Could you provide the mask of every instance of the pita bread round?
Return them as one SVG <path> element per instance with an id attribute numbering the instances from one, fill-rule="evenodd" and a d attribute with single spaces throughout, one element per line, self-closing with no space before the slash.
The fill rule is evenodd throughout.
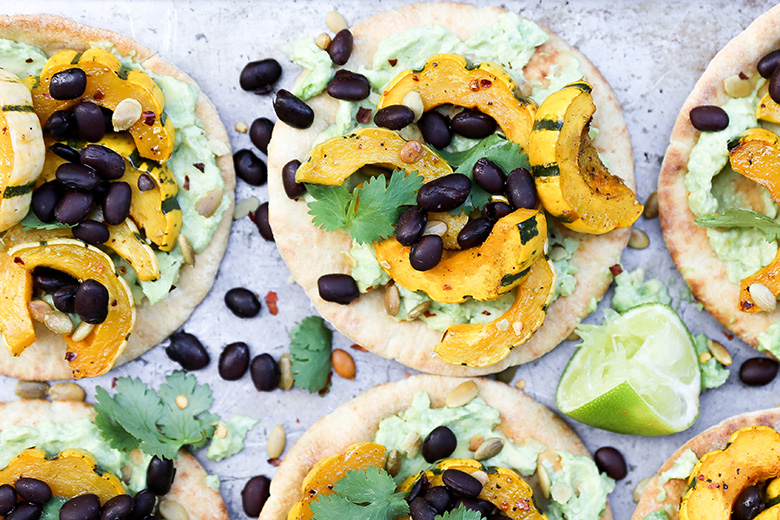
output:
<path id="1" fill-rule="evenodd" d="M 126 348 L 115 364 L 117 366 L 136 358 L 165 339 L 184 323 L 211 288 L 227 244 L 233 211 L 235 179 L 232 157 L 230 153 L 216 158 L 230 202 L 207 248 L 196 256 L 195 266 L 183 265 L 175 288 L 166 299 L 151 307 L 146 300 L 140 307 L 136 307 L 137 319 Z M 121 56 L 128 56 L 155 74 L 169 76 L 198 88 L 192 79 L 148 48 L 128 37 L 114 32 L 82 25 L 62 17 L 46 15 L 22 15 L 18 16 L 0 16 L 0 37 L 34 45 L 44 50 L 48 56 L 65 49 L 86 50 L 92 42 L 111 42 Z M 5 347 L 0 348 L 0 374 L 27 380 L 47 380 L 70 379 L 73 373 L 65 359 L 66 345 L 60 336 L 53 333 L 44 326 L 36 323 L 36 342 L 17 357 L 13 357 Z M 196 106 L 196 113 L 208 139 L 220 141 L 230 150 L 227 134 L 215 108 L 200 90 Z"/>
<path id="2" fill-rule="evenodd" d="M 600 300 L 611 282 L 609 267 L 619 262 L 630 233 L 626 228 L 598 236 L 575 234 L 558 225 L 564 235 L 576 237 L 581 243 L 571 262 L 579 269 L 576 288 L 571 296 L 558 298 L 550 307 L 544 324 L 531 340 L 515 349 L 501 362 L 493 366 L 479 369 L 447 364 L 434 357 L 433 350 L 443 333 L 432 330 L 422 321 L 400 322 L 386 314 L 383 302 L 383 291 L 371 291 L 348 305 L 326 302 L 319 297 L 316 280 L 324 274 L 350 272 L 341 252 L 351 249 L 351 238 L 344 232 L 325 232 L 313 225 L 305 202 L 290 200 L 285 194 L 281 180 L 281 169 L 290 159 L 306 160 L 315 137 L 333 122 L 339 102 L 324 93 L 307 101 L 315 113 L 315 122 L 308 130 L 297 130 L 279 121 L 275 127 L 269 149 L 269 217 L 279 250 L 298 284 L 302 286 L 319 312 L 341 332 L 355 342 L 375 353 L 421 371 L 443 375 L 468 376 L 498 372 L 510 366 L 531 361 L 550 351 L 567 337 L 586 315 L 592 298 Z M 355 70 L 360 66 L 370 67 L 377 45 L 387 37 L 411 27 L 440 24 L 464 41 L 482 26 L 492 26 L 504 9 L 444 2 L 416 4 L 376 15 L 352 28 L 355 49 L 345 68 Z M 615 94 L 598 71 L 580 52 L 547 29 L 550 40 L 540 47 L 525 70 L 526 77 L 543 78 L 561 53 L 570 53 L 578 59 L 585 76 L 593 85 L 593 95 L 597 109 L 593 123 L 600 131 L 595 143 L 601 155 L 608 161 L 612 173 L 619 175 L 634 189 L 633 159 L 630 138 Z M 548 225 L 555 226 L 554 219 L 548 217 Z"/>
<path id="3" fill-rule="evenodd" d="M 204 479 L 208 475 L 195 458 L 182 449 L 175 462 L 176 474 L 170 493 L 161 498 L 175 501 L 184 507 L 192 520 L 230 520 L 221 495 L 206 485 Z M 84 418 L 92 418 L 95 414 L 93 407 L 82 402 L 66 401 L 51 402 L 43 400 L 18 400 L 9 402 L 0 403 L 0 431 L 11 425 L 34 426 L 44 421 L 53 421 L 57 423 L 65 423 Z"/>
<path id="4" fill-rule="evenodd" d="M 418 375 L 399 381 L 379 385 L 339 407 L 316 423 L 298 440 L 285 457 L 271 483 L 270 496 L 261 513 L 259 520 L 284 520 L 289 510 L 302 496 L 301 485 L 309 470 L 322 458 L 340 453 L 355 443 L 373 441 L 382 419 L 405 411 L 410 406 L 416 392 L 426 392 L 430 397 L 432 408 L 445 406 L 446 397 L 452 389 L 463 383 L 462 379 L 429 375 Z M 548 449 L 539 458 L 554 458 L 554 450 L 564 450 L 578 456 L 590 456 L 582 441 L 558 416 L 523 392 L 505 384 L 485 379 L 474 379 L 479 388 L 479 395 L 487 404 L 500 412 L 502 421 L 499 427 L 507 437 L 518 442 L 531 438 L 545 444 Z M 613 517 L 608 506 L 601 520 L 608 520 Z"/>
<path id="5" fill-rule="evenodd" d="M 744 341 L 754 347 L 758 344 L 758 336 L 774 323 L 780 320 L 780 308 L 775 312 L 746 313 L 738 311 L 739 285 L 729 281 L 725 263 L 721 261 L 711 247 L 705 228 L 696 225 L 687 201 L 688 194 L 684 181 L 690 154 L 698 139 L 699 133 L 690 123 L 689 111 L 699 105 L 721 105 L 729 99 L 723 88 L 723 79 L 742 72 L 756 74 L 757 61 L 769 52 L 780 48 L 780 34 L 776 29 L 780 21 L 780 6 L 776 6 L 757 19 L 743 32 L 727 44 L 712 60 L 681 109 L 672 133 L 659 178 L 658 193 L 661 227 L 667 246 L 676 265 L 695 297 L 723 326 L 737 334 Z M 754 182 L 751 189 L 758 189 Z"/>
<path id="6" fill-rule="evenodd" d="M 677 511 L 683 496 L 688 488 L 687 480 L 677 479 L 669 480 L 663 487 L 667 496 L 663 502 L 658 502 L 656 498 L 659 492 L 658 479 L 661 474 L 671 468 L 682 453 L 689 449 L 693 451 L 699 459 L 705 454 L 716 449 L 724 449 L 733 433 L 744 427 L 753 426 L 767 426 L 780 431 L 780 410 L 776 408 L 738 415 L 728 419 L 704 431 L 687 442 L 674 453 L 664 464 L 648 484 L 633 515 L 631 520 L 641 520 L 651 512 L 663 509 L 664 505 L 670 505 L 675 514 L 670 515 L 670 520 L 678 520 Z"/>

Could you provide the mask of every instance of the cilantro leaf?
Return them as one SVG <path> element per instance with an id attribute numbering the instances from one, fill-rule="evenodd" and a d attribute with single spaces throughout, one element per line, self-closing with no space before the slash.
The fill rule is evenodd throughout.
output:
<path id="1" fill-rule="evenodd" d="M 728 209 L 724 213 L 711 215 L 696 219 L 695 223 L 703 227 L 718 228 L 753 228 L 761 232 L 768 241 L 774 241 L 780 239 L 780 224 L 766 216 L 749 210 L 733 209 Z"/>
<path id="2" fill-rule="evenodd" d="M 475 510 L 467 509 L 462 505 L 456 509 L 446 512 L 441 515 L 437 515 L 434 520 L 481 520 L 482 516 L 479 512 Z"/>
<path id="3" fill-rule="evenodd" d="M 166 384 L 160 385 L 159 394 L 166 407 L 163 415 L 161 429 L 162 433 L 172 438 L 186 440 L 186 444 L 199 443 L 213 436 L 216 426 L 212 423 L 219 420 L 215 415 L 209 413 L 199 417 L 203 413 L 208 411 L 213 403 L 212 392 L 208 386 L 199 386 L 194 375 L 188 375 L 178 370 L 166 378 Z M 181 395 L 187 396 L 187 406 L 180 410 L 175 399 Z"/>
<path id="4" fill-rule="evenodd" d="M 314 520 L 342 520 L 346 518 L 358 518 L 372 520 L 393 520 L 409 515 L 409 506 L 405 499 L 406 493 L 395 493 L 396 485 L 392 477 L 383 469 L 370 466 L 364 469 L 348 470 L 345 476 L 336 482 L 333 488 L 334 492 L 328 495 L 323 495 L 310 504 Z"/>
<path id="5" fill-rule="evenodd" d="M 312 393 L 318 392 L 327 388 L 329 384 L 331 365 L 330 357 L 331 353 L 332 332 L 324 324 L 324 320 L 317 316 L 309 316 L 296 325 L 290 332 L 290 356 L 292 373 L 295 386 L 305 389 Z"/>
<path id="6" fill-rule="evenodd" d="M 312 184 L 307 184 L 307 192 L 316 199 L 308 203 L 309 210 L 309 214 L 313 216 L 313 223 L 317 226 L 326 231 L 333 231 L 347 227 L 348 223 L 346 211 L 352 200 L 352 196 L 348 190 L 342 186 L 327 186 Z"/>
<path id="7" fill-rule="evenodd" d="M 139 441 L 122 427 L 116 419 L 117 412 L 114 401 L 111 397 L 103 388 L 98 386 L 96 389 L 96 402 L 94 406 L 97 413 L 95 421 L 102 435 L 108 442 L 112 448 L 122 451 L 130 451 L 139 447 Z"/>

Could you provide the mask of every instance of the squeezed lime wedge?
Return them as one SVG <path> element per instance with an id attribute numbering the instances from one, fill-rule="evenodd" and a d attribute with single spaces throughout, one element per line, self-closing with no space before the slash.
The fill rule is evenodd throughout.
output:
<path id="1" fill-rule="evenodd" d="M 685 430 L 695 422 L 699 412 L 700 374 L 693 340 L 686 326 L 674 310 L 665 304 L 650 303 L 631 308 L 623 314 L 609 319 L 602 325 L 582 325 L 577 329 L 583 343 L 567 365 L 558 386 L 556 400 L 561 412 L 585 424 L 614 432 L 648 436 L 664 435 Z"/>

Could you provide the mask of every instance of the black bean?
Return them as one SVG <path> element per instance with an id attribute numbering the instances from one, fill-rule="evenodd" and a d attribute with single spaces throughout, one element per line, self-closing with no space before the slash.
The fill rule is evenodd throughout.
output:
<path id="1" fill-rule="evenodd" d="M 101 513 L 100 520 L 125 520 L 133 509 L 134 502 L 133 497 L 127 494 L 122 494 L 114 497 L 105 502 Z"/>
<path id="2" fill-rule="evenodd" d="M 447 488 L 465 497 L 472 498 L 477 497 L 482 490 L 483 486 L 481 482 L 467 473 L 456 469 L 447 469 L 442 474 L 442 481 Z"/>
<path id="3" fill-rule="evenodd" d="M 94 199 L 92 194 L 78 191 L 69 191 L 56 203 L 53 214 L 56 220 L 63 224 L 74 225 L 86 217 L 92 210 Z"/>
<path id="4" fill-rule="evenodd" d="M 224 300 L 227 306 L 233 314 L 241 318 L 250 318 L 255 316 L 261 311 L 261 305 L 256 295 L 251 291 L 245 288 L 238 287 L 229 290 L 225 295 Z"/>
<path id="5" fill-rule="evenodd" d="M 454 451 L 457 445 L 457 440 L 452 430 L 445 426 L 439 426 L 430 432 L 426 437 L 423 443 L 422 449 L 422 453 L 425 460 L 430 463 L 449 457 Z"/>
<path id="6" fill-rule="evenodd" d="M 330 96 L 336 99 L 352 101 L 359 101 L 369 97 L 371 86 L 368 80 L 364 75 L 344 70 L 338 70 L 327 86 L 327 91 Z"/>
<path id="7" fill-rule="evenodd" d="M 112 225 L 118 225 L 125 221 L 129 214 L 132 198 L 132 190 L 129 184 L 121 181 L 110 183 L 103 202 L 103 215 L 106 223 Z"/>
<path id="8" fill-rule="evenodd" d="M 404 105 L 390 105 L 377 111 L 374 116 L 374 122 L 377 126 L 387 128 L 393 130 L 399 130 L 411 124 L 414 120 L 414 113 L 411 108 Z"/>
<path id="9" fill-rule="evenodd" d="M 250 365 L 250 375 L 255 388 L 259 391 L 271 391 L 278 387 L 281 375 L 280 370 L 277 363 L 270 354 L 264 353 L 253 358 Z"/>
<path id="10" fill-rule="evenodd" d="M 470 510 L 477 511 L 484 517 L 490 514 L 495 508 L 493 504 L 485 500 L 457 497 L 453 504 L 454 509 L 460 508 L 461 506 L 465 509 Z"/>
<path id="11" fill-rule="evenodd" d="M 96 142 L 101 140 L 105 134 L 105 125 L 103 113 L 98 105 L 87 101 L 83 101 L 73 108 L 73 112 L 79 133 L 84 140 L 91 142 Z"/>
<path id="12" fill-rule="evenodd" d="M 280 64 L 274 59 L 269 59 L 271 58 L 248 63 L 243 69 L 240 76 L 240 85 L 243 90 L 250 91 L 255 91 L 270 86 L 280 78 L 282 71 Z"/>
<path id="13" fill-rule="evenodd" d="M 147 469 L 146 482 L 147 489 L 156 495 L 161 496 L 166 494 L 170 491 L 176 472 L 173 461 L 169 459 L 159 457 L 155 455 L 151 460 Z"/>
<path id="14" fill-rule="evenodd" d="M 475 110 L 463 110 L 451 119 L 451 127 L 454 133 L 468 138 L 479 139 L 487 137 L 491 135 L 495 132 L 497 126 L 495 121 L 491 116 Z"/>
<path id="15" fill-rule="evenodd" d="M 506 192 L 507 198 L 512 206 L 516 209 L 524 208 L 527 209 L 534 209 L 537 204 L 536 186 L 532 175 L 526 168 L 518 168 L 511 171 L 507 178 L 506 185 Z"/>
<path id="16" fill-rule="evenodd" d="M 249 131 L 250 140 L 256 147 L 266 154 L 268 153 L 268 144 L 269 144 L 274 126 L 273 122 L 267 118 L 263 117 L 254 120 L 251 125 Z"/>
<path id="17" fill-rule="evenodd" d="M 448 510 L 451 505 L 451 497 L 446 487 L 442 486 L 432 488 L 425 493 L 424 496 L 425 501 L 435 508 L 438 513 L 441 514 L 445 511 Z"/>
<path id="18" fill-rule="evenodd" d="M 106 135 L 114 132 L 112 119 L 113 117 L 113 111 L 109 109 L 104 107 L 100 107 L 103 117 L 104 127 Z"/>
<path id="19" fill-rule="evenodd" d="M 290 199 L 297 199 L 302 196 L 303 196 L 306 191 L 305 184 L 296 182 L 295 177 L 297 170 L 300 167 L 301 163 L 298 159 L 292 160 L 285 164 L 282 170 L 282 180 L 285 192 Z"/>
<path id="20" fill-rule="evenodd" d="M 729 116 L 721 107 L 712 105 L 702 105 L 694 108 L 690 111 L 689 116 L 693 127 L 701 131 L 719 131 L 727 128 L 729 121 Z"/>
<path id="21" fill-rule="evenodd" d="M 55 142 L 50 146 L 50 150 L 57 155 L 62 158 L 69 162 L 77 164 L 81 163 L 79 151 L 72 147 L 60 142 Z"/>
<path id="22" fill-rule="evenodd" d="M 104 285 L 93 279 L 86 279 L 81 284 L 76 293 L 74 304 L 74 309 L 81 319 L 86 322 L 92 324 L 98 324 L 104 322 L 108 314 L 109 296 L 108 291 Z"/>
<path id="23" fill-rule="evenodd" d="M 157 498 L 155 494 L 148 489 L 144 489 L 135 495 L 133 499 L 133 508 L 130 514 L 128 515 L 127 520 L 143 520 L 151 514 L 155 507 Z"/>
<path id="24" fill-rule="evenodd" d="M 64 503 L 60 511 L 59 516 L 60 520 L 98 520 L 100 517 L 100 499 L 94 494 L 84 494 L 73 498 Z"/>
<path id="25" fill-rule="evenodd" d="M 65 140 L 76 131 L 76 121 L 73 113 L 69 110 L 62 110 L 58 111 L 55 111 L 49 118 L 44 126 L 43 130 L 51 135 L 55 140 Z"/>
<path id="26" fill-rule="evenodd" d="M 281 88 L 277 93 L 273 103 L 274 110 L 278 118 L 285 123 L 294 128 L 303 129 L 309 128 L 312 124 L 314 120 L 314 112 L 306 103 L 288 91 Z"/>
<path id="27" fill-rule="evenodd" d="M 502 168 L 492 161 L 486 158 L 480 158 L 475 164 L 472 169 L 473 178 L 477 184 L 486 191 L 493 194 L 501 194 L 504 190 L 506 176 Z"/>
<path id="28" fill-rule="evenodd" d="M 353 50 L 353 34 L 347 29 L 341 29 L 333 38 L 327 49 L 332 61 L 338 65 L 342 65 L 346 64 L 350 57 Z"/>
<path id="29" fill-rule="evenodd" d="M 360 294 L 356 281 L 350 276 L 346 274 L 328 274 L 320 277 L 317 282 L 319 295 L 323 300 L 345 305 L 358 298 Z"/>
<path id="30" fill-rule="evenodd" d="M 110 233 L 108 227 L 104 223 L 88 219 L 84 219 L 72 229 L 74 237 L 89 244 L 96 245 L 101 245 L 108 241 L 110 237 Z"/>
<path id="31" fill-rule="evenodd" d="M 76 68 L 71 68 L 55 73 L 51 78 L 49 88 L 49 93 L 54 100 L 70 100 L 78 98 L 84 94 L 87 84 L 87 75 L 82 69 Z"/>
<path id="32" fill-rule="evenodd" d="M 233 157 L 235 170 L 238 177 L 248 184 L 255 186 L 264 185 L 267 181 L 267 168 L 265 163 L 250 150 L 243 149 L 236 152 Z"/>
<path id="33" fill-rule="evenodd" d="M 418 206 L 413 206 L 406 209 L 399 218 L 396 224 L 395 237 L 398 242 L 405 246 L 410 246 L 418 242 L 422 236 L 427 223 L 427 213 Z"/>
<path id="34" fill-rule="evenodd" d="M 69 285 L 59 289 L 53 293 L 52 298 L 54 307 L 61 312 L 70 313 L 74 312 L 75 300 L 76 293 L 78 290 L 79 285 Z"/>
<path id="35" fill-rule="evenodd" d="M 778 72 L 780 68 L 776 68 L 769 80 L 768 87 L 768 92 L 772 100 L 776 103 L 780 103 L 780 72 Z"/>
<path id="36" fill-rule="evenodd" d="M 12 486 L 8 484 L 4 484 L 0 486 L 0 516 L 3 516 L 13 509 L 16 504 L 17 500 L 17 496 L 16 492 Z"/>
<path id="37" fill-rule="evenodd" d="M 34 268 L 32 277 L 34 288 L 47 293 L 52 293 L 66 286 L 73 285 L 78 285 L 78 280 L 71 276 L 63 272 L 47 267 L 39 266 Z"/>
<path id="38" fill-rule="evenodd" d="M 268 201 L 260 205 L 254 212 L 250 214 L 250 218 L 255 224 L 262 237 L 267 241 L 275 241 L 268 217 Z"/>
<path id="39" fill-rule="evenodd" d="M 734 520 L 751 520 L 764 510 L 765 506 L 762 502 L 761 498 L 761 494 L 757 486 L 747 486 L 741 491 L 733 505 L 733 516 Z"/>
<path id="40" fill-rule="evenodd" d="M 41 516 L 43 511 L 42 506 L 25 502 L 17 505 L 11 512 L 6 515 L 5 520 L 38 520 Z"/>
<path id="41" fill-rule="evenodd" d="M 101 182 L 101 178 L 93 168 L 79 164 L 69 163 L 66 162 L 61 164 L 57 169 L 55 175 L 57 180 L 64 186 L 69 189 L 83 191 L 93 191 Z"/>
<path id="42" fill-rule="evenodd" d="M 605 473 L 611 478 L 615 480 L 621 480 L 627 476 L 627 468 L 625 460 L 621 453 L 616 448 L 606 446 L 598 449 L 594 455 L 595 462 L 599 470 Z"/>
<path id="43" fill-rule="evenodd" d="M 771 382 L 776 376 L 778 372 L 778 362 L 769 358 L 755 357 L 747 360 L 741 365 L 739 373 L 740 380 L 745 384 L 751 386 L 762 386 Z"/>
<path id="44" fill-rule="evenodd" d="M 147 173 L 142 173 L 139 177 L 137 182 L 137 186 L 139 191 L 144 192 L 152 189 L 156 187 L 156 184 L 152 177 Z"/>
<path id="45" fill-rule="evenodd" d="M 416 498 L 424 495 L 431 487 L 430 482 L 423 472 L 418 479 L 414 482 L 408 495 L 405 500 L 410 504 Z"/>
<path id="46" fill-rule="evenodd" d="M 417 497 L 409 504 L 411 519 L 414 520 L 434 520 L 438 514 L 437 510 L 422 497 Z"/>
<path id="47" fill-rule="evenodd" d="M 780 62 L 780 50 L 776 50 L 767 54 L 758 61 L 757 65 L 757 69 L 760 75 L 765 78 L 770 78 Z"/>
<path id="48" fill-rule="evenodd" d="M 100 145 L 90 144 L 81 150 L 80 155 L 81 163 L 90 166 L 100 174 L 105 180 L 115 180 L 120 178 L 124 175 L 126 166 L 124 158 L 119 154 L 110 148 Z"/>
<path id="49" fill-rule="evenodd" d="M 170 359 L 178 363 L 186 370 L 198 370 L 203 368 L 208 365 L 210 361 L 210 357 L 207 351 L 198 338 L 191 334 L 179 330 L 170 336 L 170 343 L 166 348 L 166 353 Z"/>
<path id="50" fill-rule="evenodd" d="M 261 475 L 250 478 L 244 487 L 241 493 L 242 504 L 245 514 L 250 517 L 254 518 L 259 516 L 262 509 L 270 495 L 270 479 Z"/>
<path id="51" fill-rule="evenodd" d="M 232 381 L 238 380 L 245 374 L 248 369 L 250 357 L 249 346 L 243 342 L 236 342 L 228 345 L 224 348 L 219 357 L 218 370 L 220 377 L 225 380 Z"/>
<path id="52" fill-rule="evenodd" d="M 31 202 L 31 208 L 34 214 L 43 222 L 52 222 L 54 219 L 54 211 L 60 196 L 60 188 L 57 182 L 49 180 L 33 191 Z"/>
<path id="53" fill-rule="evenodd" d="M 429 111 L 424 113 L 418 122 L 418 126 L 426 143 L 440 149 L 444 148 L 450 144 L 453 136 L 452 130 L 449 119 L 441 113 L 434 111 Z"/>
<path id="54" fill-rule="evenodd" d="M 50 486 L 46 483 L 38 479 L 22 477 L 17 480 L 14 486 L 17 494 L 25 500 L 34 504 L 44 504 L 52 498 L 52 492 Z"/>
<path id="55" fill-rule="evenodd" d="M 442 238 L 437 235 L 425 235 L 415 244 L 411 247 L 410 254 L 410 262 L 413 268 L 419 271 L 426 271 L 434 268 L 441 260 L 444 248 Z"/>
<path id="56" fill-rule="evenodd" d="M 491 222 L 495 222 L 507 215 L 513 212 L 513 210 L 511 206 L 503 202 L 496 201 L 486 204 L 483 208 L 483 216 L 490 220 Z"/>
<path id="57" fill-rule="evenodd" d="M 417 203 L 424 211 L 443 212 L 453 210 L 464 203 L 470 194 L 471 188 L 471 181 L 466 175 L 454 173 L 434 180 L 423 185 L 418 192 L 417 197 Z"/>
<path id="58" fill-rule="evenodd" d="M 461 248 L 465 249 L 477 246 L 483 243 L 488 237 L 492 230 L 493 224 L 487 217 L 480 217 L 470 221 L 462 228 L 457 237 L 457 241 Z"/>

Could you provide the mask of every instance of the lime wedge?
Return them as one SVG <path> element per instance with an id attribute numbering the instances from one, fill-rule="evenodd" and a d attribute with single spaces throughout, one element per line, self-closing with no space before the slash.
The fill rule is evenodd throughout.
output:
<path id="1" fill-rule="evenodd" d="M 695 347 L 688 329 L 674 310 L 665 304 L 649 303 L 631 308 L 623 314 L 609 319 L 602 326 L 582 325 L 577 330 L 583 342 L 568 364 L 559 383 L 556 398 L 559 409 L 565 414 L 588 425 L 614 432 L 647 436 L 664 435 L 684 430 L 694 424 L 699 412 L 700 375 Z"/>

